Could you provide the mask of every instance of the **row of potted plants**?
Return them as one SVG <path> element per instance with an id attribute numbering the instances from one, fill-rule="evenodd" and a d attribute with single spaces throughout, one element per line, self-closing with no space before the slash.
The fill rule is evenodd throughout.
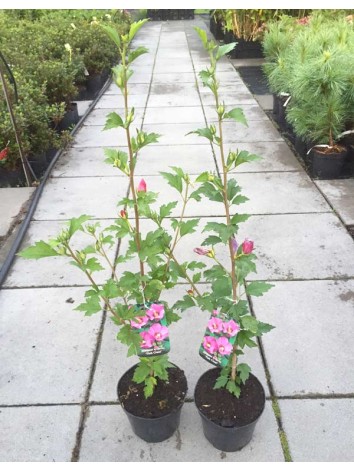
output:
<path id="1" fill-rule="evenodd" d="M 41 167 L 53 157 L 53 152 L 67 143 L 69 134 L 66 130 L 75 125 L 79 118 L 75 100 L 92 99 L 108 77 L 111 67 L 119 61 L 118 53 L 100 27 L 101 23 L 114 25 L 121 33 L 126 32 L 130 21 L 128 14 L 123 11 L 100 10 L 96 11 L 74 10 L 5 10 L 0 12 L 0 27 L 2 32 L 0 46 L 3 59 L 1 67 L 5 74 L 24 153 L 34 165 L 36 174 L 41 171 Z M 0 94 L 0 151 L 7 156 L 0 161 L 0 174 L 4 178 L 21 175 L 19 152 L 2 89 Z"/>
<path id="2" fill-rule="evenodd" d="M 326 179 L 341 177 L 350 159 L 348 145 L 353 144 L 354 128 L 354 35 L 353 16 L 339 10 L 335 16 L 322 11 L 314 12 L 310 16 L 299 20 L 286 16 L 282 17 L 279 21 L 268 24 L 263 43 L 266 60 L 264 67 L 270 88 L 274 95 L 274 113 L 279 123 L 288 133 L 300 155 L 304 158 L 312 177 Z"/>
<path id="3" fill-rule="evenodd" d="M 163 441 L 171 436 L 179 425 L 181 409 L 187 392 L 187 380 L 183 371 L 169 360 L 168 353 L 172 348 L 169 337 L 169 326 L 180 319 L 180 314 L 194 307 L 211 314 L 204 335 L 196 349 L 214 367 L 200 377 L 195 390 L 195 402 L 202 419 L 205 437 L 217 448 L 226 451 L 237 451 L 249 442 L 256 423 L 263 411 L 265 403 L 264 389 L 247 364 L 240 361 L 246 347 L 257 347 L 256 339 L 274 327 L 251 316 L 247 297 L 263 295 L 272 286 L 263 282 L 246 282 L 247 275 L 256 271 L 254 242 L 250 240 L 238 241 L 238 228 L 250 215 L 237 213 L 237 206 L 247 201 L 235 179 L 228 174 L 243 163 L 256 161 L 259 157 L 246 151 L 226 151 L 223 139 L 223 121 L 231 119 L 242 125 L 248 125 L 241 108 L 230 109 L 219 98 L 216 70 L 218 61 L 235 47 L 235 43 L 221 46 L 207 39 L 206 31 L 195 28 L 210 58 L 210 66 L 199 73 L 202 82 L 214 94 L 217 125 L 191 131 L 212 143 L 219 152 L 221 175 L 205 170 L 194 180 L 178 166 L 172 167 L 170 172 L 160 172 L 170 187 L 179 194 L 180 201 L 167 201 L 158 205 L 158 194 L 149 190 L 149 181 L 136 181 L 135 169 L 141 148 L 158 141 L 160 135 L 139 130 L 133 132 L 134 108 L 129 106 L 128 83 L 133 71 L 132 65 L 137 57 L 148 52 L 144 47 L 129 49 L 132 41 L 147 19 L 132 23 L 128 35 L 121 36 L 110 25 L 103 28 L 121 54 L 121 64 L 113 68 L 113 77 L 124 98 L 125 110 L 122 116 L 115 112 L 108 113 L 105 129 L 121 128 L 126 132 L 126 150 L 105 149 L 106 161 L 125 175 L 129 184 L 129 194 L 118 203 L 119 213 L 114 223 L 104 229 L 87 214 L 73 218 L 55 238 L 38 242 L 19 253 L 23 258 L 67 257 L 71 263 L 86 274 L 91 288 L 85 292 L 85 301 L 76 308 L 87 316 L 106 310 L 118 329 L 117 340 L 127 346 L 127 356 L 138 356 L 139 361 L 120 378 L 118 384 L 118 398 L 130 421 L 135 434 L 149 442 Z M 202 197 L 221 204 L 225 221 L 209 221 L 201 231 L 207 235 L 186 262 L 179 260 L 175 250 L 184 237 L 198 231 L 199 218 L 185 219 L 186 208 L 191 200 L 200 201 Z M 163 297 L 181 281 L 186 288 L 185 294 L 171 306 Z M 71 240 L 76 232 L 82 232 L 91 237 L 92 243 L 85 247 L 76 248 Z M 116 245 L 119 239 L 127 240 L 126 248 L 114 261 L 109 258 L 108 249 Z M 106 267 L 113 275 L 103 284 L 97 283 L 95 274 Z M 123 270 L 127 260 L 135 261 L 136 271 Z M 155 229 L 143 231 L 142 219 L 151 221 Z M 221 256 L 225 251 L 228 255 L 227 265 L 223 265 Z M 171 216 L 175 208 L 181 208 L 178 216 Z"/>
<path id="4" fill-rule="evenodd" d="M 241 59 L 244 58 L 259 58 L 263 57 L 263 52 L 261 43 L 267 23 L 277 19 L 286 14 L 300 18 L 308 14 L 309 10 L 260 9 L 217 9 L 211 12 L 210 19 L 210 30 L 217 40 L 221 40 L 226 43 L 237 42 L 237 47 L 230 52 L 230 57 Z"/>

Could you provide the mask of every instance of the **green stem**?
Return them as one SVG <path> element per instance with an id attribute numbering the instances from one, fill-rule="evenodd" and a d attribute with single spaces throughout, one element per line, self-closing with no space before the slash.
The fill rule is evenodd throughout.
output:
<path id="1" fill-rule="evenodd" d="M 186 183 L 186 188 L 184 197 L 182 197 L 183 201 L 183 205 L 180 218 L 177 227 L 176 227 L 174 240 L 171 247 L 166 264 L 163 280 L 164 283 L 166 276 L 169 265 L 171 259 L 171 255 L 172 255 L 178 242 L 178 238 L 180 233 L 180 225 L 183 220 L 187 202 L 188 202 L 188 189 L 189 185 L 190 184 Z"/>
<path id="2" fill-rule="evenodd" d="M 104 302 L 106 306 L 113 315 L 120 323 L 124 325 L 128 323 L 123 319 L 117 315 L 110 303 L 108 298 L 104 297 L 100 294 L 99 295 Z M 97 292 L 98 294 L 99 292 L 99 287 L 94 280 L 89 272 L 85 269 L 83 269 L 84 272 Z M 82 265 L 80 261 L 77 257 L 74 252 L 69 245 L 70 244 L 66 244 L 66 248 L 68 249 L 70 255 L 74 260 L 80 267 Z"/>
<path id="3" fill-rule="evenodd" d="M 130 128 L 130 123 L 126 130 L 126 134 L 128 147 L 129 161 L 129 167 L 130 171 L 129 176 L 129 183 L 130 189 L 134 203 L 135 231 L 135 238 L 137 249 L 138 255 L 141 250 L 140 227 L 140 223 L 138 207 L 137 198 L 134 183 L 134 179 L 135 163 L 134 156 L 131 143 Z M 126 46 L 123 48 L 122 61 L 124 69 L 124 98 L 125 118 L 126 122 L 129 114 L 128 101 L 127 75 L 126 73 L 127 69 L 126 60 Z M 140 275 L 143 277 L 144 275 L 144 265 L 139 256 Z M 143 289 L 146 284 L 142 283 Z"/>

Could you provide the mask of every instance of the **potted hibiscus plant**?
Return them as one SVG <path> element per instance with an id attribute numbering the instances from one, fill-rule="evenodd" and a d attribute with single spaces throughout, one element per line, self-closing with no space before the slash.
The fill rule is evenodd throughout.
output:
<path id="1" fill-rule="evenodd" d="M 197 291 L 194 281 L 198 279 L 192 273 L 205 265 L 195 262 L 179 264 L 175 254 L 175 247 L 184 235 L 194 232 L 199 220 L 183 221 L 186 205 L 192 196 L 189 176 L 178 168 L 173 168 L 171 173 L 163 173 L 169 184 L 181 193 L 183 203 L 180 217 L 173 219 L 173 234 L 162 225 L 179 202 L 169 202 L 162 205 L 157 210 L 152 208 L 159 194 L 148 191 L 148 183 L 143 179 L 135 181 L 135 169 L 139 151 L 148 144 L 157 142 L 159 135 L 136 130 L 136 135 L 131 134 L 131 126 L 134 120 L 134 109 L 128 106 L 128 82 L 133 72 L 131 65 L 136 58 L 148 51 L 141 46 L 133 50 L 129 47 L 137 32 L 147 20 L 142 20 L 132 24 L 127 35 L 119 35 L 112 27 L 104 26 L 105 31 L 118 47 L 123 62 L 112 69 L 114 79 L 124 98 L 124 117 L 112 112 L 108 114 L 105 129 L 120 128 L 125 130 L 128 152 L 114 149 L 106 149 L 107 162 L 117 168 L 126 176 L 129 183 L 129 195 L 120 202 L 121 209 L 114 223 L 103 229 L 87 215 L 72 218 L 58 236 L 48 241 L 40 241 L 20 252 L 21 257 L 35 259 L 58 256 L 71 258 L 71 263 L 85 273 L 91 285 L 85 296 L 85 301 L 76 308 L 88 317 L 105 309 L 119 329 L 117 339 L 128 347 L 128 356 L 138 355 L 140 361 L 126 372 L 118 381 L 118 397 L 136 435 L 149 442 L 159 442 L 171 436 L 179 425 L 180 412 L 187 390 L 187 382 L 183 371 L 170 362 L 167 354 L 170 349 L 169 326 L 180 318 L 165 300 L 161 300 L 161 291 L 174 287 L 180 278 L 189 283 L 192 291 Z M 72 239 L 78 231 L 90 237 L 93 241 L 85 247 L 76 248 Z M 119 239 L 126 241 L 127 250 L 116 257 L 110 257 L 110 251 Z M 104 283 L 97 282 L 96 273 L 106 268 L 111 275 Z M 156 225 L 156 230 L 143 233 L 142 226 L 149 217 Z M 123 270 L 126 263 L 132 259 L 137 263 L 138 271 Z"/>
<path id="2" fill-rule="evenodd" d="M 223 121 L 232 119 L 239 123 L 247 125 L 243 112 L 240 108 L 228 109 L 220 100 L 218 91 L 219 85 L 216 75 L 217 61 L 234 47 L 235 43 L 217 46 L 213 40 L 208 41 L 205 30 L 196 29 L 210 57 L 210 66 L 199 73 L 204 86 L 208 86 L 214 96 L 217 122 L 192 132 L 207 139 L 218 149 L 220 157 L 220 176 L 204 171 L 196 180 L 201 184 L 196 193 L 222 205 L 225 213 L 225 221 L 208 221 L 202 232 L 211 233 L 195 251 L 198 255 L 207 257 L 215 263 L 203 272 L 205 280 L 211 285 L 211 290 L 200 295 L 192 293 L 190 297 L 194 304 L 211 313 L 199 351 L 201 356 L 216 367 L 204 373 L 197 382 L 195 393 L 195 402 L 202 419 L 205 437 L 217 448 L 224 451 L 235 451 L 240 449 L 250 441 L 256 422 L 262 413 L 265 405 L 265 395 L 263 387 L 246 363 L 239 362 L 245 347 L 256 347 L 256 338 L 271 330 L 273 326 L 260 321 L 250 314 L 247 297 L 260 296 L 271 288 L 271 285 L 263 282 L 247 282 L 246 277 L 256 270 L 253 241 L 247 239 L 238 245 L 237 236 L 239 224 L 247 220 L 249 215 L 237 213 L 235 207 L 248 200 L 241 192 L 236 180 L 229 177 L 229 173 L 243 163 L 257 160 L 259 157 L 246 151 L 230 151 L 226 154 L 223 136 Z M 222 252 L 222 246 L 226 246 L 229 260 L 227 267 L 222 263 L 218 254 Z M 183 308 L 178 301 L 174 308 Z"/>

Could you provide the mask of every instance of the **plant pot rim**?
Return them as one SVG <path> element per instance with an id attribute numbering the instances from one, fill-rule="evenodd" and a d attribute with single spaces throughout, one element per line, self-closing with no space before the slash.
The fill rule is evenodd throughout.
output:
<path id="1" fill-rule="evenodd" d="M 250 373 L 250 376 L 254 377 L 257 381 L 261 388 L 262 392 L 263 401 L 263 405 L 262 409 L 257 417 L 252 421 L 248 423 L 241 426 L 222 426 L 218 424 L 206 416 L 199 408 L 195 400 L 196 394 L 196 390 L 199 382 L 209 371 L 213 370 L 220 369 L 219 367 L 215 367 L 204 372 L 199 378 L 195 387 L 194 392 L 194 399 L 195 405 L 198 410 L 199 414 L 205 419 L 213 424 L 215 428 L 217 428 L 223 431 L 228 430 L 239 430 L 243 428 L 247 428 L 251 425 L 255 424 L 259 419 L 263 413 L 265 408 L 266 401 L 266 397 L 264 388 L 262 384 L 259 380 L 254 374 Z"/>
<path id="2" fill-rule="evenodd" d="M 330 147 L 326 145 L 325 145 L 318 144 L 313 146 L 311 150 L 321 157 L 329 157 L 333 158 L 340 157 L 345 153 L 347 152 L 347 147 L 342 145 L 335 145 L 334 147 Z M 327 152 L 323 152 L 321 151 L 325 149 L 329 151 Z M 334 150 L 337 148 L 339 150 Z M 332 149 L 331 151 L 328 150 Z"/>
<path id="3" fill-rule="evenodd" d="M 134 365 L 129 368 L 129 369 L 125 371 L 119 379 L 117 385 L 117 392 L 120 406 L 121 406 L 125 413 L 133 418 L 137 418 L 151 422 L 156 422 L 160 420 L 163 418 L 174 415 L 183 407 L 188 390 L 188 384 L 185 392 L 183 398 L 182 398 L 179 406 L 168 413 L 159 417 L 154 418 L 150 418 L 142 416 L 136 415 L 135 414 L 128 411 L 124 406 L 121 401 L 120 395 L 119 392 L 119 387 L 122 379 L 125 374 L 134 369 L 135 369 L 138 364 L 134 364 Z M 184 377 L 187 378 L 186 377 L 183 370 L 179 368 L 176 364 L 172 363 L 171 363 L 173 366 L 183 372 Z"/>

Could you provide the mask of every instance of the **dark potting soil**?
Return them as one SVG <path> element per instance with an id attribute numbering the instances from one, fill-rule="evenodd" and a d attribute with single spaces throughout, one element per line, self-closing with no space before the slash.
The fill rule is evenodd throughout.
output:
<path id="1" fill-rule="evenodd" d="M 153 396 L 145 399 L 143 391 L 144 387 L 144 383 L 136 384 L 132 379 L 136 365 L 123 375 L 120 381 L 118 394 L 122 405 L 126 411 L 136 416 L 147 418 L 158 418 L 166 415 L 173 411 L 176 411 L 184 401 L 185 396 L 187 392 L 187 381 L 183 371 L 177 367 L 168 369 L 169 377 L 168 382 L 164 382 L 158 379 Z"/>
<path id="2" fill-rule="evenodd" d="M 263 71 L 261 66 L 244 66 L 240 67 L 237 67 L 237 70 L 241 76 L 242 79 L 250 90 L 252 94 L 260 95 L 264 95 L 271 94 L 268 86 L 266 77 Z"/>
<path id="3" fill-rule="evenodd" d="M 208 371 L 200 378 L 197 384 L 195 392 L 195 400 L 197 408 L 209 419 L 215 423 L 223 427 L 239 427 L 253 422 L 260 416 L 263 410 L 265 402 L 264 390 L 257 378 L 251 374 L 249 378 L 242 387 L 240 397 L 237 398 L 225 389 L 214 389 L 215 383 L 220 373 L 220 369 L 216 368 Z"/>

